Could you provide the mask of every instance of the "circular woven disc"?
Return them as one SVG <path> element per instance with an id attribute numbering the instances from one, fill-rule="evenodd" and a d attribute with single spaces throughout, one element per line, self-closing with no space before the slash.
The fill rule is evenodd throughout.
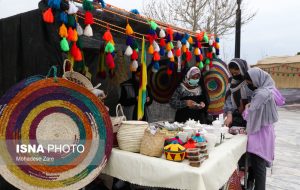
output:
<path id="1" fill-rule="evenodd" d="M 208 112 L 213 115 L 217 115 L 223 113 L 223 109 L 225 101 L 226 89 L 226 87 L 228 83 L 229 73 L 227 67 L 225 63 L 218 59 L 217 59 L 213 61 L 213 67 L 208 71 L 203 74 L 204 78 L 204 83 L 210 99 L 210 103 L 209 105 Z"/>
<path id="2" fill-rule="evenodd" d="M 46 79 L 38 76 L 34 76 L 19 83 L 9 90 L 0 100 L 0 174 L 11 184 L 20 189 L 30 190 L 41 189 L 58 189 L 69 190 L 79 189 L 85 186 L 91 182 L 98 176 L 105 165 L 110 155 L 112 147 L 112 127 L 109 115 L 104 105 L 88 90 L 81 86 L 67 80 L 60 78 L 55 82 L 53 78 Z M 29 151 L 29 146 L 37 148 L 33 151 Z M 24 145 L 28 146 L 27 149 L 19 148 Z"/>

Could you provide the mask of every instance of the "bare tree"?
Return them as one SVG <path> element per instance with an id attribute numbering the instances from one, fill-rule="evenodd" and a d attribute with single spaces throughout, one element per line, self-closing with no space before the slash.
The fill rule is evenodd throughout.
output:
<path id="1" fill-rule="evenodd" d="M 237 7 L 236 0 L 145 0 L 143 8 L 143 12 L 146 16 L 168 23 L 173 24 L 184 27 L 190 29 L 194 31 L 199 30 L 204 30 L 210 33 L 216 34 L 220 36 L 228 34 L 232 32 L 232 30 L 235 26 L 235 19 L 236 11 Z M 241 8 L 243 13 L 242 24 L 244 24 L 248 22 L 254 17 L 256 13 L 246 9 L 247 5 L 244 1 Z"/>

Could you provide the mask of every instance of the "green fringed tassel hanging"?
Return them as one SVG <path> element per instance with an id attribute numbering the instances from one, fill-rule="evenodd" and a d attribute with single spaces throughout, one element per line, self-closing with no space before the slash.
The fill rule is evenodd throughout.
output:
<path id="1" fill-rule="evenodd" d="M 66 39 L 67 38 L 62 38 L 61 43 L 60 41 L 61 50 L 65 52 L 68 52 L 70 50 L 68 42 Z"/>
<path id="2" fill-rule="evenodd" d="M 105 47 L 105 52 L 108 53 L 113 53 L 115 49 L 114 45 L 112 43 L 108 42 Z"/>
<path id="3" fill-rule="evenodd" d="M 204 33 L 203 41 L 206 43 L 210 42 L 209 41 L 209 37 L 208 39 L 207 33 Z"/>
<path id="4" fill-rule="evenodd" d="M 152 21 L 149 21 L 150 26 L 152 30 L 156 30 L 158 26 L 156 22 L 155 24 L 155 21 L 151 20 Z"/>
<path id="5" fill-rule="evenodd" d="M 79 49 L 82 49 L 83 45 L 82 44 L 82 40 L 81 36 L 79 36 L 77 41 L 76 44 Z"/>
<path id="6" fill-rule="evenodd" d="M 83 9 L 86 11 L 90 11 L 94 9 L 92 2 L 88 0 L 84 0 L 83 3 Z"/>
<path id="7" fill-rule="evenodd" d="M 202 61 L 198 64 L 200 65 L 198 66 L 201 71 L 204 67 L 204 65 Z"/>

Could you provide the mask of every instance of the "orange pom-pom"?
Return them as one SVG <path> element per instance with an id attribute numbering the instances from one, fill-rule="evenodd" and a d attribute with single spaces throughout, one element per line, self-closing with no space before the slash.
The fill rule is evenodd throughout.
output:
<path id="1" fill-rule="evenodd" d="M 148 49 L 148 53 L 152 55 L 154 52 L 154 48 L 152 44 L 151 44 Z"/>
<path id="2" fill-rule="evenodd" d="M 70 41 L 73 41 L 74 37 L 74 31 L 71 26 L 70 28 L 69 26 L 68 31 L 68 35 L 67 39 Z"/>
<path id="3" fill-rule="evenodd" d="M 200 49 L 199 48 L 195 48 L 194 52 L 194 56 L 195 54 L 196 56 L 200 55 Z"/>
<path id="4" fill-rule="evenodd" d="M 43 20 L 47 23 L 53 23 L 54 22 L 54 18 L 53 13 L 51 8 L 48 8 L 43 14 Z"/>
<path id="5" fill-rule="evenodd" d="M 73 40 L 71 41 L 76 42 L 78 41 L 78 34 L 76 30 L 77 29 L 72 30 L 74 31 L 73 36 Z"/>
<path id="6" fill-rule="evenodd" d="M 72 47 L 71 48 L 71 54 L 73 57 L 75 61 L 82 61 L 82 54 L 80 50 L 77 46 L 76 43 L 73 43 Z"/>
<path id="7" fill-rule="evenodd" d="M 171 47 L 170 41 L 166 46 L 166 50 L 169 51 L 171 51 L 172 48 Z"/>
<path id="8" fill-rule="evenodd" d="M 197 41 L 202 41 L 204 36 L 204 32 L 199 32 L 201 33 L 197 34 L 196 39 L 197 37 Z"/>
<path id="9" fill-rule="evenodd" d="M 192 44 L 193 44 L 193 38 L 190 36 L 188 40 L 189 43 Z"/>
<path id="10" fill-rule="evenodd" d="M 182 48 L 182 52 L 186 53 L 187 52 L 187 48 L 186 45 L 183 45 Z"/>
<path id="11" fill-rule="evenodd" d="M 204 58 L 202 54 L 198 55 L 200 56 L 200 60 L 203 61 Z"/>
<path id="12" fill-rule="evenodd" d="M 175 62 L 175 60 L 174 56 L 170 58 L 171 63 L 172 62 Z"/>
<path id="13" fill-rule="evenodd" d="M 160 56 L 158 52 L 154 52 L 153 55 L 153 60 L 155 61 L 159 61 L 160 60 Z"/>
<path id="14" fill-rule="evenodd" d="M 112 34 L 111 34 L 110 30 L 108 30 L 104 33 L 103 37 L 103 41 L 104 40 L 107 42 L 109 42 L 113 40 Z"/>
<path id="15" fill-rule="evenodd" d="M 219 43 L 216 43 L 215 46 L 216 49 L 220 49 L 220 47 Z"/>
<path id="16" fill-rule="evenodd" d="M 132 35 L 134 32 L 132 28 L 129 24 L 127 24 L 126 29 L 125 31 L 127 35 Z"/>
<path id="17" fill-rule="evenodd" d="M 59 29 L 59 34 L 61 38 L 65 38 L 63 37 L 67 38 L 68 36 L 68 32 L 66 27 L 65 24 L 62 24 Z"/>
<path id="18" fill-rule="evenodd" d="M 181 56 L 181 49 L 177 48 L 175 54 L 177 57 Z"/>

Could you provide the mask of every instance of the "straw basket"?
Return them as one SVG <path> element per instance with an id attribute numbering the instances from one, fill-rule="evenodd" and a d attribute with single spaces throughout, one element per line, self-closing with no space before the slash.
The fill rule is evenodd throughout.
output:
<path id="1" fill-rule="evenodd" d="M 126 116 L 124 114 L 121 104 L 118 104 L 116 107 L 116 117 L 110 117 L 112 122 L 113 129 L 114 141 L 113 139 L 114 143 L 115 148 L 116 147 L 118 146 L 117 137 L 117 133 L 120 127 L 122 122 L 125 121 L 126 121 Z"/>
<path id="2" fill-rule="evenodd" d="M 145 130 L 144 136 L 142 140 L 140 151 L 140 153 L 148 156 L 155 157 L 161 157 L 163 152 L 165 137 L 164 133 L 163 133 L 159 130 L 157 130 L 155 134 L 152 134 L 149 128 Z"/>
<path id="3" fill-rule="evenodd" d="M 26 79 L 17 84 L 8 91 L 0 100 L 0 138 L 4 143 L 0 143 L 0 174 L 10 183 L 19 189 L 28 190 L 38 189 L 43 190 L 55 189 L 68 190 L 80 189 L 94 180 L 105 166 L 109 158 L 112 148 L 112 127 L 110 117 L 103 103 L 87 89 L 65 79 L 56 77 L 56 67 L 52 67 L 54 74 L 54 78 L 47 78 L 40 76 L 34 76 Z M 19 143 L 27 145 L 43 146 L 44 152 L 32 153 L 27 153 L 18 152 L 16 147 Z M 49 151 L 49 145 L 58 147 L 68 145 L 82 145 L 81 151 L 69 151 L 65 152 L 59 151 Z M 24 157 L 34 160 L 28 161 L 15 159 L 18 157 Z"/>
<path id="4" fill-rule="evenodd" d="M 117 134 L 117 138 L 119 146 L 120 149 L 123 150 L 131 152 L 140 152 L 141 142 L 144 135 L 145 129 L 149 126 L 147 122 L 139 121 L 123 121 L 119 130 Z"/>

